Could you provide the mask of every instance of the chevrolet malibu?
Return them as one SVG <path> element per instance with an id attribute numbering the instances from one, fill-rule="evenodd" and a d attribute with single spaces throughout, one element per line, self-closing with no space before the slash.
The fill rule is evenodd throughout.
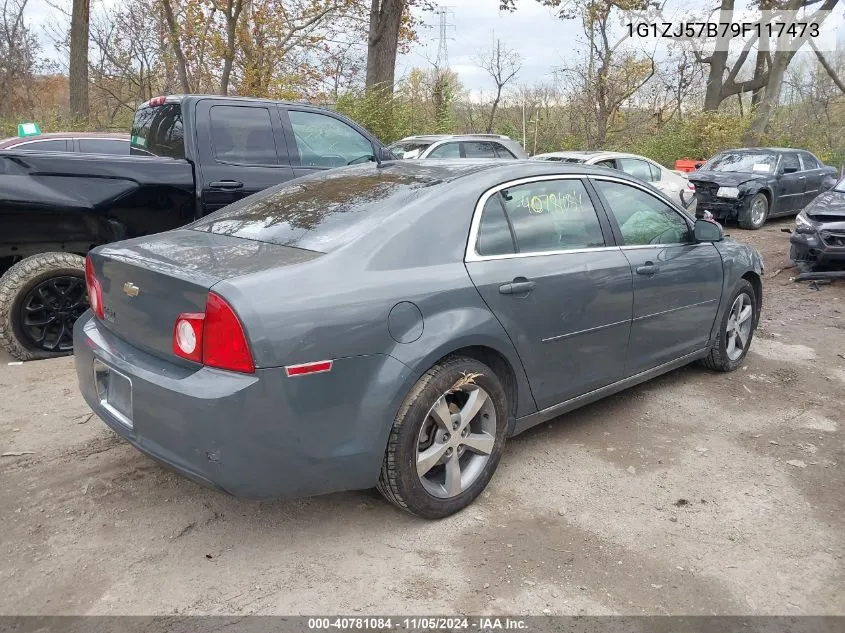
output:
<path id="1" fill-rule="evenodd" d="M 74 326 L 78 383 L 87 402 L 106 424 L 138 449 L 192 479 L 244 498 L 289 497 L 377 487 L 390 502 L 423 518 L 440 518 L 464 508 L 484 490 L 496 470 L 508 437 L 588 403 L 697 360 L 717 372 L 737 369 L 748 351 L 760 315 L 762 262 L 756 250 L 726 238 L 716 222 L 692 219 L 655 189 L 626 175 L 592 167 L 527 161 L 485 162 L 401 161 L 338 169 L 301 178 L 244 199 L 178 230 L 97 247 L 86 260 L 90 309 Z"/>

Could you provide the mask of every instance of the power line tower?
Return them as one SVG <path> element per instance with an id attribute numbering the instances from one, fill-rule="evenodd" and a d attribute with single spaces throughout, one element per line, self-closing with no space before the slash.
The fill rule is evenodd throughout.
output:
<path id="1" fill-rule="evenodd" d="M 446 7 L 440 6 L 435 12 L 439 17 L 439 26 L 438 49 L 437 55 L 435 63 L 435 67 L 441 70 L 446 70 L 449 68 L 448 49 L 448 40 L 455 39 L 448 36 L 449 29 L 456 26 L 448 22 L 448 18 L 449 14 L 455 15 L 451 7 Z"/>

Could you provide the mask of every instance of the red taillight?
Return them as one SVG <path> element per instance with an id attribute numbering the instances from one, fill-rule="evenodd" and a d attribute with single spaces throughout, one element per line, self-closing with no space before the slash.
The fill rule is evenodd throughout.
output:
<path id="1" fill-rule="evenodd" d="M 102 295 L 102 288 L 94 273 L 93 264 L 90 255 L 86 257 L 86 281 L 89 305 L 96 316 L 102 320 L 104 317 L 104 309 Z"/>
<path id="2" fill-rule="evenodd" d="M 166 96 L 160 96 L 152 98 L 148 101 L 148 106 L 154 107 L 164 105 L 166 101 Z"/>
<path id="3" fill-rule="evenodd" d="M 231 306 L 221 297 L 213 292 L 208 293 L 205 313 L 183 313 L 179 315 L 174 326 L 173 337 L 173 350 L 176 355 L 215 368 L 254 374 L 254 364 L 242 325 Z"/>

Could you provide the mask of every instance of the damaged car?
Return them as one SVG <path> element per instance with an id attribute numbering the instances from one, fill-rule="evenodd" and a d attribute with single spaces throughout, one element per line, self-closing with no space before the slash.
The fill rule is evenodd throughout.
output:
<path id="1" fill-rule="evenodd" d="M 796 227 L 790 238 L 790 257 L 801 273 L 827 268 L 845 268 L 845 177 L 831 189 L 818 196 L 796 216 Z"/>
<path id="2" fill-rule="evenodd" d="M 737 221 L 741 228 L 755 230 L 761 228 L 769 218 L 796 214 L 821 193 L 833 187 L 838 176 L 834 168 L 826 166 L 808 151 L 778 148 L 744 148 L 724 151 L 713 157 L 688 178 L 696 187 L 697 213 L 708 211 L 721 222 Z"/>

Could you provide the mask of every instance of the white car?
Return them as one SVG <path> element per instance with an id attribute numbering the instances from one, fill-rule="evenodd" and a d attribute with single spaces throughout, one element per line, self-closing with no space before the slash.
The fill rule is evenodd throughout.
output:
<path id="1" fill-rule="evenodd" d="M 695 192 L 695 187 L 686 177 L 663 167 L 657 163 L 642 156 L 631 154 L 595 150 L 597 151 L 566 151 L 537 154 L 531 159 L 538 160 L 578 163 L 600 166 L 622 171 L 632 176 L 650 184 L 672 199 L 676 200 L 682 207 L 693 213 L 696 207 Z"/>

